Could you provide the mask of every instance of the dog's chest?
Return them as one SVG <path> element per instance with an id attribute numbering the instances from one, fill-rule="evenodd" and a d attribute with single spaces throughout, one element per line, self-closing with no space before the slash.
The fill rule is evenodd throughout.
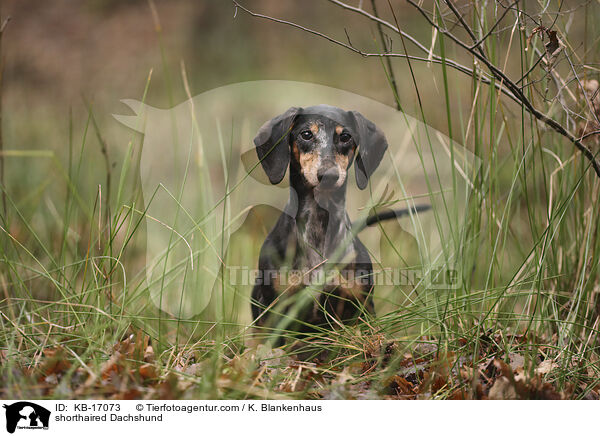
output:
<path id="1" fill-rule="evenodd" d="M 337 213 L 325 210 L 313 203 L 302 208 L 298 217 L 298 238 L 299 252 L 301 259 L 297 259 L 297 263 L 301 263 L 304 268 L 318 268 L 326 261 L 332 261 L 336 263 L 347 262 L 354 258 L 354 246 L 350 230 L 351 224 L 344 210 Z"/>

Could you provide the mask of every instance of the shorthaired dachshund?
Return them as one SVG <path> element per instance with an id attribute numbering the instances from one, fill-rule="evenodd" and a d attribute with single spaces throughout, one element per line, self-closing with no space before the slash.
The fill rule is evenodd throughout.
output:
<path id="1" fill-rule="evenodd" d="M 368 251 L 356 235 L 364 226 L 404 214 L 409 211 L 388 211 L 383 215 L 373 216 L 354 227 L 346 210 L 346 190 L 349 168 L 354 164 L 356 182 L 360 190 L 366 189 L 370 178 L 380 163 L 388 146 L 384 133 L 361 114 L 326 105 L 319 105 L 305 108 L 293 107 L 263 125 L 254 140 L 258 157 L 271 183 L 276 184 L 282 181 L 289 165 L 290 196 L 284 211 L 267 237 L 261 249 L 259 260 L 259 272 L 252 293 L 252 314 L 256 325 L 282 328 L 304 332 L 313 330 L 316 325 L 323 327 L 352 322 L 363 312 L 374 313 L 372 298 L 373 286 L 373 269 Z M 306 288 L 314 290 L 299 297 Z M 277 323 L 285 318 L 289 320 L 282 325 Z M 412 210 L 417 212 L 426 208 L 420 207 Z"/>

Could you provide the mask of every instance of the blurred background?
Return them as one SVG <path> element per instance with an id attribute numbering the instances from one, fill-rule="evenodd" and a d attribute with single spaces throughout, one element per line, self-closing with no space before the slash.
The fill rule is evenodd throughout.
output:
<path id="1" fill-rule="evenodd" d="M 376 57 L 366 58 L 322 39 L 285 25 L 249 16 L 228 1 L 206 0 L 157 0 L 151 4 L 145 0 L 59 0 L 48 2 L 29 0 L 3 0 L 1 14 L 11 18 L 3 38 L 4 80 L 4 148 L 19 150 L 53 150 L 65 157 L 71 115 L 74 133 L 82 133 L 91 106 L 114 165 L 125 147 L 122 128 L 111 118 L 111 114 L 123 112 L 124 107 L 118 100 L 125 98 L 141 99 L 150 70 L 153 74 L 146 101 L 150 106 L 171 108 L 187 98 L 181 78 L 181 62 L 185 63 L 192 96 L 229 83 L 252 80 L 277 79 L 305 81 L 341 88 L 391 105 L 395 103 L 381 60 Z M 421 109 L 427 124 L 472 148 L 471 141 L 486 140 L 486 129 L 482 127 L 478 134 L 464 135 L 473 102 L 473 82 L 471 78 L 448 68 L 449 109 L 457 115 L 449 119 L 444 96 L 444 84 L 440 65 L 420 62 L 411 62 L 419 88 L 415 88 L 406 59 L 394 58 L 392 62 L 403 110 L 420 119 Z M 322 0 L 294 1 L 252 0 L 245 4 L 254 11 L 293 22 L 328 34 L 367 52 L 378 52 L 381 48 L 377 27 L 357 14 Z M 565 7 L 545 5 L 543 20 L 557 19 L 557 26 L 568 29 L 568 49 L 591 58 L 597 49 L 585 33 L 594 34 L 598 5 L 594 2 L 578 2 Z M 495 43 L 499 62 L 510 72 L 521 72 L 519 54 L 536 23 L 524 17 L 521 42 L 510 38 L 511 20 L 498 27 L 504 36 Z M 429 46 L 434 35 L 416 10 L 404 2 L 394 4 L 397 17 L 392 16 L 385 2 L 381 2 L 379 15 L 392 23 L 397 19 L 402 29 Z M 14 194 L 23 194 L 29 186 L 38 186 L 45 173 L 37 172 L 22 180 L 23 162 L 8 162 L 7 176 Z M 447 43 L 447 54 L 470 68 L 473 60 Z M 390 51 L 403 52 L 402 40 L 386 31 Z M 501 115 L 520 118 L 520 107 L 508 102 Z M 410 43 L 405 41 L 407 52 L 422 56 Z M 100 154 L 102 149 L 90 142 L 89 152 Z M 469 3 L 460 1 L 457 6 L 468 12 Z M 510 40 L 513 59 L 504 52 Z M 506 141 L 500 141 L 499 150 L 506 151 Z M 539 13 L 538 5 L 532 4 L 531 9 Z M 370 11 L 370 2 L 366 1 L 364 7 Z M 587 74 L 593 75 L 597 72 L 588 68 Z M 559 68 L 569 68 L 563 61 Z M 490 13 L 498 7 L 490 5 Z"/>
<path id="2" fill-rule="evenodd" d="M 49 2 L 30 0 L 4 0 L 1 15 L 11 17 L 3 40 L 3 53 L 5 66 L 4 91 L 6 122 L 6 148 L 62 147 L 68 128 L 69 112 L 78 123 L 88 115 L 85 100 L 93 105 L 99 122 L 105 128 L 111 128 L 110 114 L 124 110 L 119 100 L 123 98 L 141 98 L 149 71 L 154 71 L 146 103 L 163 108 L 175 106 L 186 98 L 181 78 L 180 62 L 185 61 L 192 95 L 227 84 L 250 80 L 279 79 L 305 81 L 341 88 L 391 105 L 395 102 L 379 58 L 362 59 L 359 55 L 288 26 L 252 17 L 239 10 L 234 18 L 235 7 L 229 1 L 207 0 L 194 1 L 184 0 L 155 1 L 156 14 L 160 22 L 160 32 L 156 31 L 156 20 L 147 0 L 60 0 Z M 255 11 L 294 22 L 324 32 L 346 42 L 346 30 L 353 45 L 374 53 L 380 49 L 376 28 L 356 14 L 342 10 L 326 1 L 310 0 L 304 2 L 255 0 L 246 2 Z M 413 66 L 419 79 L 421 96 L 429 124 L 441 131 L 448 131 L 444 105 L 440 104 L 444 90 L 439 88 L 440 66 L 414 62 Z M 393 59 L 403 107 L 410 115 L 417 115 L 416 97 L 406 60 Z M 402 2 L 397 5 L 397 16 L 402 28 L 426 44 L 432 37 L 430 29 L 422 25 L 415 10 Z M 454 92 L 470 93 L 470 79 L 450 71 Z M 381 16 L 394 21 L 383 2 Z M 402 51 L 401 41 L 393 40 L 392 51 Z M 469 108 L 472 103 L 466 99 L 452 103 Z M 108 140 L 108 145 L 117 152 L 123 145 Z M 25 123 L 29 132 L 25 134 L 21 129 Z"/>
<path id="3" fill-rule="evenodd" d="M 3 39 L 4 77 L 4 139 L 6 149 L 48 149 L 64 151 L 69 129 L 69 113 L 73 114 L 74 132 L 81 131 L 91 104 L 108 147 L 115 158 L 125 146 L 113 132 L 119 128 L 109 114 L 122 112 L 121 98 L 141 98 L 150 69 L 152 78 L 146 101 L 150 105 L 162 108 L 172 107 L 187 98 L 181 77 L 181 61 L 185 62 L 192 95 L 231 83 L 250 80 L 279 79 L 305 81 L 341 88 L 391 105 L 395 104 L 381 60 L 375 57 L 366 58 L 322 39 L 285 25 L 249 16 L 227 1 L 207 0 L 194 1 L 184 0 L 154 1 L 154 10 L 147 0 L 58 0 L 51 2 L 28 0 L 3 0 L 1 14 L 11 18 Z M 325 0 L 284 1 L 254 0 L 245 4 L 254 11 L 293 22 L 327 34 L 367 52 L 381 51 L 377 27 L 352 11 L 345 11 Z M 456 116 L 448 120 L 440 65 L 412 61 L 426 123 L 440 131 L 461 141 L 472 103 L 473 83 L 470 77 L 448 69 L 449 105 Z M 567 26 L 568 47 L 576 53 L 593 53 L 597 50 L 584 33 L 593 32 L 598 6 L 593 2 L 577 2 L 557 15 L 546 6 L 544 19 L 556 18 L 558 26 Z M 417 11 L 405 2 L 394 4 L 396 17 L 392 16 L 384 1 L 379 7 L 381 17 L 391 22 L 397 19 L 402 29 L 428 46 L 434 36 Z M 406 59 L 392 59 L 403 111 L 420 118 L 418 97 Z M 511 21 L 498 28 L 506 34 L 497 47 L 500 63 L 510 72 L 519 72 L 522 67 L 517 57 L 525 41 L 515 42 L 510 46 L 515 58 L 505 63 Z M 473 60 L 450 45 L 446 48 L 448 55 L 470 67 Z M 387 31 L 390 51 L 403 52 L 402 41 Z M 508 102 L 506 115 L 520 117 L 520 108 Z M 521 31 L 526 37 L 536 24 L 531 20 Z M 409 53 L 423 55 L 405 41 Z M 468 10 L 468 2 L 458 2 L 459 7 Z M 370 11 L 370 1 L 363 6 Z M 19 177 L 19 172 L 12 172 L 12 177 Z M 597 74 L 592 68 L 587 74 Z M 531 9 L 539 12 L 533 3 Z"/>
<path id="4" fill-rule="evenodd" d="M 22 154 L 26 150 L 52 152 L 67 166 L 70 140 L 76 156 L 81 146 L 91 108 L 95 126 L 86 137 L 78 188 L 93 198 L 99 185 L 105 182 L 107 165 L 119 169 L 131 132 L 112 118 L 112 114 L 127 113 L 129 109 L 119 102 L 124 98 L 141 99 L 151 70 L 152 76 L 145 101 L 156 108 L 172 108 L 187 98 L 183 84 L 181 62 L 185 63 L 191 95 L 236 82 L 269 79 L 305 81 L 340 88 L 392 105 L 395 101 L 379 58 L 364 59 L 346 50 L 287 26 L 252 17 L 234 8 L 229 1 L 205 0 L 197 1 L 175 0 L 149 2 L 145 0 L 61 0 L 50 2 L 23 0 L 2 1 L 2 17 L 11 17 L 2 41 L 4 65 L 3 103 L 4 149 L 20 151 L 6 160 L 6 184 L 11 195 L 19 200 L 25 213 L 48 215 L 43 196 L 64 195 L 64 186 L 56 186 L 58 176 L 48 158 Z M 315 0 L 305 2 L 264 0 L 247 2 L 256 11 L 297 22 L 344 39 L 346 29 L 356 45 L 377 52 L 376 29 L 354 14 L 342 11 L 327 2 Z M 436 87 L 426 85 L 422 91 L 430 125 L 447 132 L 447 123 Z M 394 60 L 405 111 L 412 115 L 417 98 L 404 60 Z M 400 5 L 400 18 L 407 29 L 426 40 L 431 38 L 414 19 L 414 11 Z M 439 73 L 439 69 L 417 64 L 418 74 L 433 80 Z M 465 86 L 468 94 L 469 81 L 465 75 Z"/>

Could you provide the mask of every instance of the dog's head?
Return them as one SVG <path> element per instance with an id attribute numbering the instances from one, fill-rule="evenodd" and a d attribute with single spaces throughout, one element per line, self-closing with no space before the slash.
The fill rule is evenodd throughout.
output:
<path id="1" fill-rule="evenodd" d="M 293 107 L 263 125 L 254 140 L 258 157 L 271 183 L 276 184 L 282 180 L 289 165 L 299 171 L 306 186 L 326 190 L 340 188 L 345 184 L 348 170 L 354 161 L 357 186 L 361 189 L 365 189 L 369 179 L 381 161 L 388 145 L 385 136 L 372 122 L 356 111 L 347 111 L 327 105 L 319 105 L 305 108 Z"/>

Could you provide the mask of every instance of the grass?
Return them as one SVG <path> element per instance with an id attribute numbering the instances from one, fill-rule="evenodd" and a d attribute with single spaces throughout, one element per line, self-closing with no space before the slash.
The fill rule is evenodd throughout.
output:
<path id="1" fill-rule="evenodd" d="M 110 166 L 109 150 L 92 106 L 81 130 L 68 121 L 67 154 L 45 147 L 42 134 L 35 150 L 8 150 L 4 156 L 10 172 L 4 189 L 8 206 L 1 219 L 0 296 L 0 395 L 4 398 L 229 398 L 598 398 L 600 374 L 599 347 L 599 182 L 567 141 L 541 127 L 525 112 L 473 78 L 468 104 L 460 111 L 451 110 L 451 102 L 465 97 L 454 85 L 455 76 L 442 64 L 439 68 L 450 141 L 450 160 L 456 159 L 455 142 L 465 144 L 481 164 L 469 177 L 472 187 L 465 198 L 460 174 L 452 173 L 446 195 L 434 203 L 432 227 L 444 235 L 445 258 L 460 274 L 460 288 L 440 291 L 423 284 L 391 288 L 377 294 L 378 317 L 363 316 L 358 326 L 339 326 L 304 337 L 280 327 L 288 343 L 278 348 L 270 342 L 250 347 L 245 344 L 249 307 L 248 291 L 226 283 L 227 266 L 256 263 L 257 250 L 272 221 L 272 211 L 261 209 L 250 215 L 241 231 L 231 236 L 242 250 L 225 250 L 234 216 L 228 199 L 237 187 L 231 173 L 219 175 L 226 189 L 223 197 L 208 197 L 209 189 L 203 190 L 192 210 L 186 208 L 190 188 L 212 182 L 194 178 L 212 168 L 223 168 L 235 152 L 232 132 L 243 127 L 221 123 L 214 160 L 195 161 L 181 137 L 173 140 L 183 158 L 181 185 L 163 184 L 144 191 L 142 180 L 143 137 L 133 133 L 117 167 Z M 200 315 L 179 317 L 156 306 L 184 307 L 184 294 L 168 294 L 171 279 L 178 273 L 188 288 L 218 278 L 211 299 Z M 500 33 L 485 44 L 495 63 L 509 53 L 524 74 L 535 61 L 524 31 Z M 426 254 L 408 260 L 406 238 L 393 227 L 383 226 L 379 229 L 386 244 L 375 264 L 406 262 L 428 268 Z M 166 248 L 157 261 L 162 268 L 149 275 L 146 259 L 147 235 L 151 228 L 168 236 Z M 170 221 L 147 219 L 153 206 L 164 207 L 164 198 L 177 204 Z M 424 153 L 437 143 L 431 130 L 417 130 L 410 139 Z M 426 180 L 428 195 L 443 190 L 440 162 L 434 160 L 433 178 Z M 202 268 L 208 250 L 216 250 L 226 267 Z M 429 122 L 419 94 L 416 113 L 425 126 Z M 203 220 L 218 205 L 222 210 L 222 221 Z M 442 56 L 454 54 L 441 35 L 438 46 Z M 410 195 L 397 172 L 398 182 L 406 191 L 396 193 L 392 201 Z M 531 101 L 546 104 L 533 87 L 529 87 Z M 400 108 L 411 98 L 393 92 Z M 589 22 L 585 41 L 593 41 L 594 24 Z M 191 269 L 187 260 L 188 250 L 199 268 Z M 412 84 L 417 93 L 425 86 L 415 79 Z M 419 229 L 419 217 L 413 217 L 410 224 Z M 427 244 L 417 239 L 417 248 L 424 251 Z M 152 84 L 149 76 L 141 101 Z M 461 198 L 464 209 L 452 207 Z M 198 238 L 199 229 L 211 242 Z"/>

